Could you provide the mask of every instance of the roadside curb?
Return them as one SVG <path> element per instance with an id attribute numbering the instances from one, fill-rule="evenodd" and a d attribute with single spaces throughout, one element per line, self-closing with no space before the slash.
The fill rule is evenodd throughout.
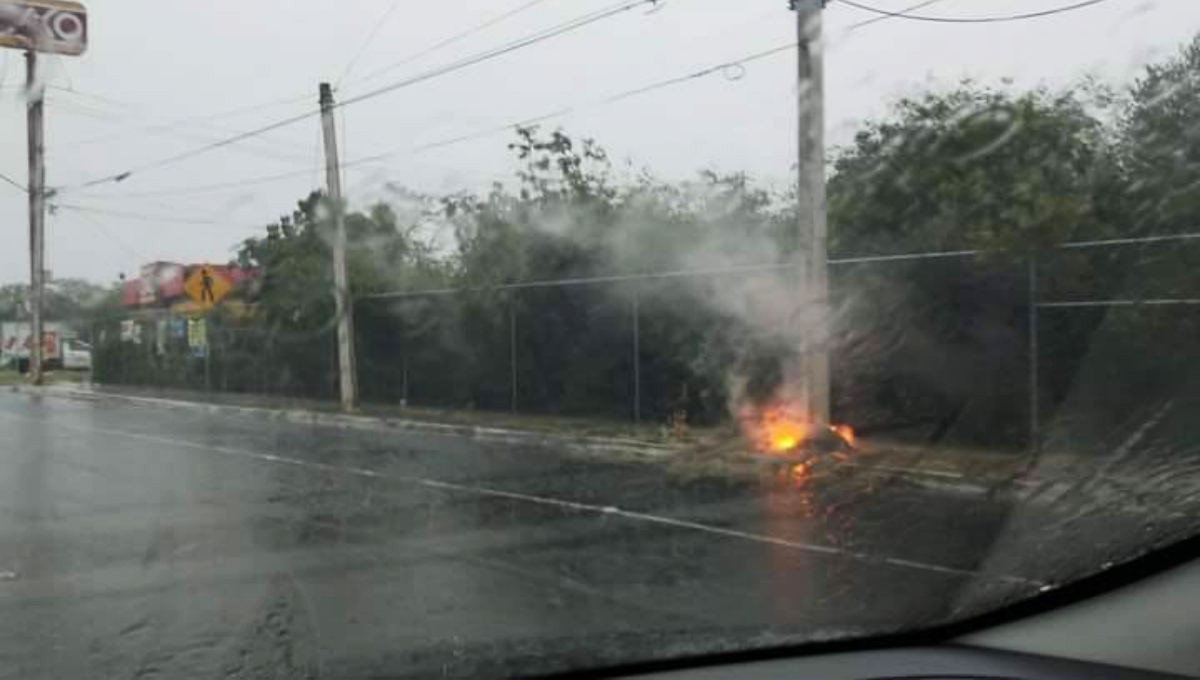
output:
<path id="1" fill-rule="evenodd" d="M 624 455 L 660 460 L 674 456 L 677 447 L 638 440 L 587 436 L 581 437 L 472 425 L 456 425 L 407 419 L 317 412 L 305 410 L 204 403 L 186 400 L 136 396 L 69 387 L 14 385 L 11 390 L 20 393 L 79 400 L 103 400 L 171 410 L 184 409 L 216 415 L 246 417 L 298 424 L 362 431 L 385 432 L 404 432 L 462 437 L 482 442 L 537 446 L 560 446 L 576 453 L 591 455 Z"/>
<path id="2" fill-rule="evenodd" d="M 86 401 L 106 401 L 167 410 L 184 410 L 218 415 L 367 432 L 409 433 L 459 437 L 486 443 L 558 448 L 571 454 L 612 460 L 621 457 L 660 462 L 669 461 L 681 451 L 679 446 L 623 438 L 579 437 L 484 426 L 447 424 L 408 419 L 321 412 L 317 411 L 207 403 L 187 400 L 129 395 L 63 385 L 36 387 L 25 385 L 10 385 L 12 392 L 56 398 Z M 850 463 L 865 474 L 903 479 L 906 483 L 927 490 L 960 495 L 987 495 L 998 491 L 998 485 L 964 477 L 914 468 L 903 468 Z M 1015 488 L 1019 493 L 1029 491 L 1024 488 Z M 755 457 L 749 456 L 744 460 L 755 461 Z"/>

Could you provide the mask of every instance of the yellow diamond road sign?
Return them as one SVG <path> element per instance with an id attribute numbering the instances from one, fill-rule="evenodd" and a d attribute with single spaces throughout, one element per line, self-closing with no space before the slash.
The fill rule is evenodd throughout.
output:
<path id="1" fill-rule="evenodd" d="M 232 286 L 226 277 L 212 266 L 205 265 L 196 268 L 188 277 L 185 283 L 185 291 L 198 308 L 205 311 L 209 310 L 217 304 L 229 294 Z"/>

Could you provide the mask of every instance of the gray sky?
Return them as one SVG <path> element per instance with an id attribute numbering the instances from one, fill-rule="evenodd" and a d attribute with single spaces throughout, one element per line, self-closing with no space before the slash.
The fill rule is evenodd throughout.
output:
<path id="1" fill-rule="evenodd" d="M 397 0 L 395 11 L 381 23 L 393 0 L 292 0 L 288 3 L 238 0 L 93 0 L 90 4 L 90 48 L 85 56 L 50 59 L 47 113 L 48 183 L 56 187 L 124 171 L 235 133 L 315 109 L 318 81 L 337 81 L 375 26 L 380 28 L 337 92 L 344 99 L 612 4 L 615 0 L 548 0 L 501 24 L 379 75 L 380 69 L 529 0 Z M 480 65 L 345 108 L 344 160 L 400 150 L 385 162 L 348 170 L 348 198 L 359 205 L 384 197 L 382 185 L 391 181 L 433 193 L 476 188 L 512 174 L 513 162 L 504 133 L 414 155 L 405 149 L 580 104 L 793 41 L 794 21 L 783 0 L 667 0 L 656 13 L 638 9 Z M 888 101 L 925 83 L 949 83 L 966 76 L 994 81 L 1011 76 L 1018 86 L 1057 85 L 1091 73 L 1118 84 L 1128 83 L 1147 62 L 1168 56 L 1200 28 L 1198 0 L 1112 0 L 1099 6 L 1044 19 L 1005 24 L 932 24 L 892 18 L 849 33 L 846 27 L 873 16 L 834 1 L 826 13 L 830 144 L 847 143 L 858 121 L 884 113 Z M 150 260 L 226 261 L 234 245 L 295 205 L 319 180 L 319 120 L 314 117 L 253 140 L 132 176 L 127 181 L 65 194 L 60 200 L 133 216 L 61 211 L 48 218 L 47 265 L 57 277 L 83 277 L 106 283 Z M 744 170 L 765 184 L 785 182 L 795 149 L 794 56 L 788 52 L 747 66 L 744 77 L 733 82 L 718 74 L 608 106 L 591 108 L 556 121 L 572 134 L 593 136 L 614 154 L 667 178 L 684 178 L 703 168 Z M 4 49 L 0 69 L 0 172 L 21 182 L 26 179 L 22 54 Z M 0 282 L 28 279 L 25 195 L 0 183 L 0 227 L 7 238 L 0 252 Z M 984 16 L 1040 10 L 1074 0 L 944 0 L 919 12 L 945 16 Z M 302 173 L 288 180 L 197 194 L 174 191 L 289 172 Z M 916 0 L 863 0 L 868 4 L 899 10 Z M 234 115 L 213 115 L 280 100 L 289 102 Z M 221 222 L 217 225 L 169 223 L 154 216 Z"/>

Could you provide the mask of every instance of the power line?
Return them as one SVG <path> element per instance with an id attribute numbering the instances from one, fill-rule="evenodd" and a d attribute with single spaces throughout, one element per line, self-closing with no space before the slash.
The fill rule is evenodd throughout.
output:
<path id="1" fill-rule="evenodd" d="M 87 224 L 108 240 L 118 245 L 118 247 L 134 257 L 140 262 L 147 262 L 153 259 L 142 253 L 137 249 L 132 246 L 117 234 L 105 227 L 98 221 L 91 217 L 88 213 L 81 211 L 76 211 L 76 214 Z"/>
<path id="2" fill-rule="evenodd" d="M 724 73 L 731 81 L 742 77 L 738 70 L 745 65 L 796 49 L 797 43 L 792 42 L 730 60 L 680 76 L 663 80 L 602 98 L 593 102 L 571 106 L 515 121 L 412 147 L 408 147 L 342 163 L 342 168 L 352 168 L 371 163 L 380 162 L 407 152 L 413 154 L 429 151 L 487 137 L 544 121 L 562 117 L 581 111 L 608 105 L 718 73 Z M 204 185 L 127 193 L 116 196 L 99 196 L 95 198 L 133 198 L 210 193 L 275 182 L 311 174 L 312 170 L 301 170 Z M 893 17 L 883 16 L 851 26 L 851 30 Z M 945 0 L 927 0 L 913 8 L 916 8 Z"/>
<path id="3" fill-rule="evenodd" d="M 478 64 L 579 29 L 603 20 L 629 11 L 643 5 L 655 5 L 663 0 L 629 0 L 557 25 L 501 46 L 467 58 L 343 100 L 335 105 L 336 109 L 345 107 L 423 82 Z"/>
<path id="4" fill-rule="evenodd" d="M 335 84 L 335 88 L 340 85 L 353 68 L 391 16 L 399 6 L 402 0 L 394 0 L 385 12 L 376 22 L 366 38 L 354 55 L 350 60 L 337 80 Z"/>
<path id="5" fill-rule="evenodd" d="M 564 108 L 516 121 L 490 127 L 437 141 L 387 152 L 346 162 L 341 167 L 350 168 L 382 161 L 406 153 L 419 153 L 487 137 L 544 121 L 569 115 L 576 112 L 607 105 L 731 69 L 778 54 L 795 49 L 797 43 L 788 43 L 685 75 L 660 81 L 606 97 L 593 102 Z M 309 174 L 312 170 L 301 170 L 206 185 L 121 194 L 95 198 L 136 198 L 172 195 L 198 194 L 273 182 Z"/>
<path id="6" fill-rule="evenodd" d="M 339 102 L 334 108 L 341 108 L 448 74 L 553 38 L 647 4 L 654 5 L 662 0 L 631 0 L 559 25 L 511 43 L 424 73 Z M 319 108 L 285 119 L 139 166 L 61 189 L 82 188 L 112 182 L 117 183 L 125 181 L 132 175 L 174 164 L 269 132 L 289 126 L 319 114 Z"/>
<path id="7" fill-rule="evenodd" d="M 134 174 L 156 169 L 198 156 L 220 148 L 226 147 L 248 139 L 253 138 L 274 130 L 283 128 L 307 119 L 319 112 L 313 111 L 302 114 L 216 141 L 124 171 L 81 183 L 72 187 L 64 188 L 82 188 L 112 182 L 120 182 L 124 181 Z"/>
<path id="8" fill-rule="evenodd" d="M 152 132 L 164 130 L 173 130 L 184 125 L 201 126 L 221 118 L 232 117 L 267 109 L 310 100 L 312 96 L 306 95 L 302 97 L 293 97 L 260 104 L 251 105 L 212 114 L 176 119 L 168 119 L 162 122 L 133 127 L 128 134 L 108 135 L 69 142 L 57 145 L 60 148 L 71 148 L 90 145 L 105 142 L 112 142 L 130 138 L 144 132 Z M 64 92 L 68 92 L 80 95 L 80 91 L 55 88 Z M 210 129 L 219 129 L 207 124 Z M 124 106 L 134 107 L 130 103 Z M 122 103 L 115 102 L 118 106 Z"/>
<path id="9" fill-rule="evenodd" d="M 251 225 L 230 223 L 216 220 L 183 218 L 107 209 L 73 204 L 55 203 L 52 207 L 57 210 L 96 214 L 135 220 L 192 225 L 220 226 L 258 229 L 263 225 Z"/>
<path id="10" fill-rule="evenodd" d="M 74 101 L 55 100 L 61 112 L 77 115 L 103 123 L 114 125 L 123 125 L 124 121 L 121 115 L 84 105 Z M 161 125 L 141 128 L 142 133 L 182 139 L 192 143 L 202 143 L 214 141 L 214 134 L 210 132 L 186 132 L 174 126 Z M 263 146 L 241 145 L 238 150 L 274 160 L 296 161 L 307 159 L 307 155 L 279 151 Z M 68 144 L 54 147 L 57 152 L 77 145 Z M 119 136 L 98 139 L 93 141 L 103 141 L 109 139 L 119 139 Z M 288 145 L 280 145 L 290 149 Z"/>
<path id="11" fill-rule="evenodd" d="M 315 170 L 310 169 L 291 171 L 269 175 L 252 177 L 217 183 L 145 191 L 106 195 L 87 195 L 88 199 L 129 199 L 153 197 L 199 195 L 218 192 L 226 190 L 271 183 L 313 174 Z M 354 161 L 343 164 L 343 167 L 351 167 L 362 163 L 362 161 Z M 317 155 L 317 173 L 319 176 L 320 162 L 320 156 Z M 319 180 L 314 185 L 319 184 Z"/>
<path id="12" fill-rule="evenodd" d="M 847 32 L 859 29 L 883 21 L 896 17 L 888 15 L 878 16 L 855 23 L 846 28 Z M 900 10 L 899 14 L 907 14 L 913 11 L 927 7 L 940 2 L 944 2 L 946 0 L 926 0 Z"/>
<path id="13" fill-rule="evenodd" d="M 14 187 L 23 193 L 28 193 L 28 189 L 23 185 L 10 177 L 6 174 L 0 173 L 0 180 Z"/>
<path id="14" fill-rule="evenodd" d="M 838 0 L 842 4 L 886 17 L 938 23 L 993 23 L 1017 21 L 1043 17 L 1077 10 L 1103 3 L 1110 0 L 1086 0 L 1072 4 L 1044 10 L 1019 14 L 1003 15 L 984 17 L 952 17 L 919 15 L 907 14 L 912 10 L 892 11 L 863 4 L 854 0 Z"/>
<path id="15" fill-rule="evenodd" d="M 363 82 L 372 80 L 399 67 L 410 63 L 441 49 L 485 30 L 547 1 L 548 0 L 532 0 L 511 10 L 457 34 L 451 36 L 437 43 L 399 60 L 372 71 L 362 78 Z"/>
<path id="16" fill-rule="evenodd" d="M 728 77 L 735 75 L 729 70 L 795 49 L 797 43 L 789 43 L 696 71 L 683 76 L 671 78 L 612 95 L 592 102 L 558 109 L 550 112 L 428 143 L 353 160 L 342 164 L 342 168 L 350 168 L 386 160 L 405 153 L 415 154 L 482 138 L 593 108 L 597 108 L 704 77 L 719 72 L 728 72 Z M 136 198 L 173 195 L 199 194 L 274 182 L 311 174 L 312 169 L 307 169 L 212 184 L 141 192 L 133 192 L 110 196 L 97 196 L 93 198 Z"/>
<path id="17" fill-rule="evenodd" d="M 127 102 L 123 102 L 103 96 L 79 90 L 73 87 L 65 87 L 53 84 L 48 84 L 44 87 L 48 89 L 71 94 L 105 104 L 121 108 L 137 108 L 137 106 Z"/>

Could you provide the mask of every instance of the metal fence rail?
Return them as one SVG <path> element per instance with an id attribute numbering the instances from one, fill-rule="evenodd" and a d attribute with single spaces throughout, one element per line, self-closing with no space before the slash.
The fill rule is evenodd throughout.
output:
<path id="1" fill-rule="evenodd" d="M 1081 300 L 1042 300 L 1039 288 L 1039 267 L 1042 256 L 1051 252 L 1111 248 L 1200 240 L 1200 232 L 1177 234 L 1075 241 L 1022 254 L 978 249 L 871 255 L 831 258 L 828 262 L 831 267 L 940 260 L 966 259 L 1000 254 L 1015 255 L 1024 261 L 1027 292 L 1029 335 L 1028 339 L 1029 371 L 1028 380 L 1029 440 L 1035 449 L 1041 438 L 1040 409 L 1040 311 L 1058 309 L 1154 306 L 1200 305 L 1200 298 L 1168 298 Z M 623 284 L 631 284 L 628 305 L 632 333 L 631 362 L 632 402 L 629 408 L 632 421 L 642 420 L 642 310 L 638 283 L 677 279 L 769 274 L 797 269 L 798 265 L 793 263 L 771 263 L 704 269 L 697 269 L 527 281 L 484 286 L 388 292 L 362 297 L 357 302 L 383 301 L 429 297 L 456 296 L 473 293 L 515 291 Z M 510 410 L 518 411 L 519 383 L 517 317 L 516 306 L 511 303 L 508 315 L 508 345 Z M 405 357 L 405 399 L 408 399 L 408 361 Z"/>
<path id="2" fill-rule="evenodd" d="M 587 351 L 616 351 L 606 365 L 611 382 L 576 393 L 581 414 L 594 406 L 626 415 L 635 423 L 669 408 L 681 372 L 663 341 L 663 319 L 648 298 L 654 282 L 696 280 L 719 287 L 728 277 L 770 277 L 798 270 L 795 263 L 767 263 L 708 268 L 513 282 L 496 285 L 387 292 L 356 299 L 358 313 L 366 313 L 369 305 L 406 300 L 464 298 L 465 307 L 443 303 L 417 308 L 424 327 L 414 332 L 385 307 L 376 311 L 377 329 L 389 329 L 381 335 L 361 335 L 360 341 L 374 343 L 378 367 L 388 372 L 374 375 L 379 398 L 435 403 L 472 403 L 478 395 L 490 408 L 540 410 L 563 394 L 565 376 L 575 376 L 587 360 L 558 354 L 541 340 L 539 291 L 577 289 L 592 286 L 613 288 L 619 296 L 575 295 L 554 303 L 582 315 L 597 314 L 598 326 L 580 329 L 579 340 L 589 342 Z M 853 270 L 865 285 L 887 290 L 890 280 L 905 283 L 908 270 L 893 265 L 962 261 L 1002 254 L 984 270 L 951 266 L 947 287 L 992 279 L 1005 292 L 993 303 L 1022 312 L 1021 334 L 1028 324 L 1027 345 L 1020 353 L 1006 352 L 999 356 L 1010 363 L 1028 353 L 1028 375 L 1018 379 L 1029 384 L 1023 400 L 1002 403 L 1028 409 L 1028 440 L 1035 449 L 1042 438 L 1043 403 L 1042 384 L 1055 385 L 1054 367 L 1043 363 L 1043 336 L 1070 328 L 1073 322 L 1044 321 L 1045 313 L 1068 313 L 1073 309 L 1200 307 L 1200 299 L 1173 289 L 1166 295 L 1109 294 L 1101 299 L 1061 299 L 1052 294 L 1056 270 L 1050 266 L 1052 253 L 1200 242 L 1200 232 L 1179 234 L 1078 241 L 1022 253 L 969 249 L 839 257 L 828 260 L 831 267 Z M 456 324 L 492 303 L 469 302 L 472 293 L 512 292 L 488 319 L 472 327 L 488 329 L 486 340 Z M 482 358 L 484 368 L 458 371 L 458 382 L 446 380 L 437 367 L 457 369 L 455 357 L 474 356 L 483 348 L 490 354 Z M 447 332 L 467 343 L 448 353 L 422 339 Z M 558 335 L 546 342 L 575 342 L 573 320 L 564 325 L 560 318 Z M 934 271 L 920 290 L 935 291 L 941 275 Z M 969 294 L 986 307 L 990 299 L 986 290 Z M 232 327 L 222 330 L 235 335 L 259 331 Z M 1148 264 L 1122 257 L 1122 267 Z M 484 385 L 474 396 L 463 385 Z M 670 297 L 654 301 L 671 307 Z M 1055 352 L 1052 338 L 1044 351 Z M 1049 287 L 1038 278 L 1048 275 Z"/>

